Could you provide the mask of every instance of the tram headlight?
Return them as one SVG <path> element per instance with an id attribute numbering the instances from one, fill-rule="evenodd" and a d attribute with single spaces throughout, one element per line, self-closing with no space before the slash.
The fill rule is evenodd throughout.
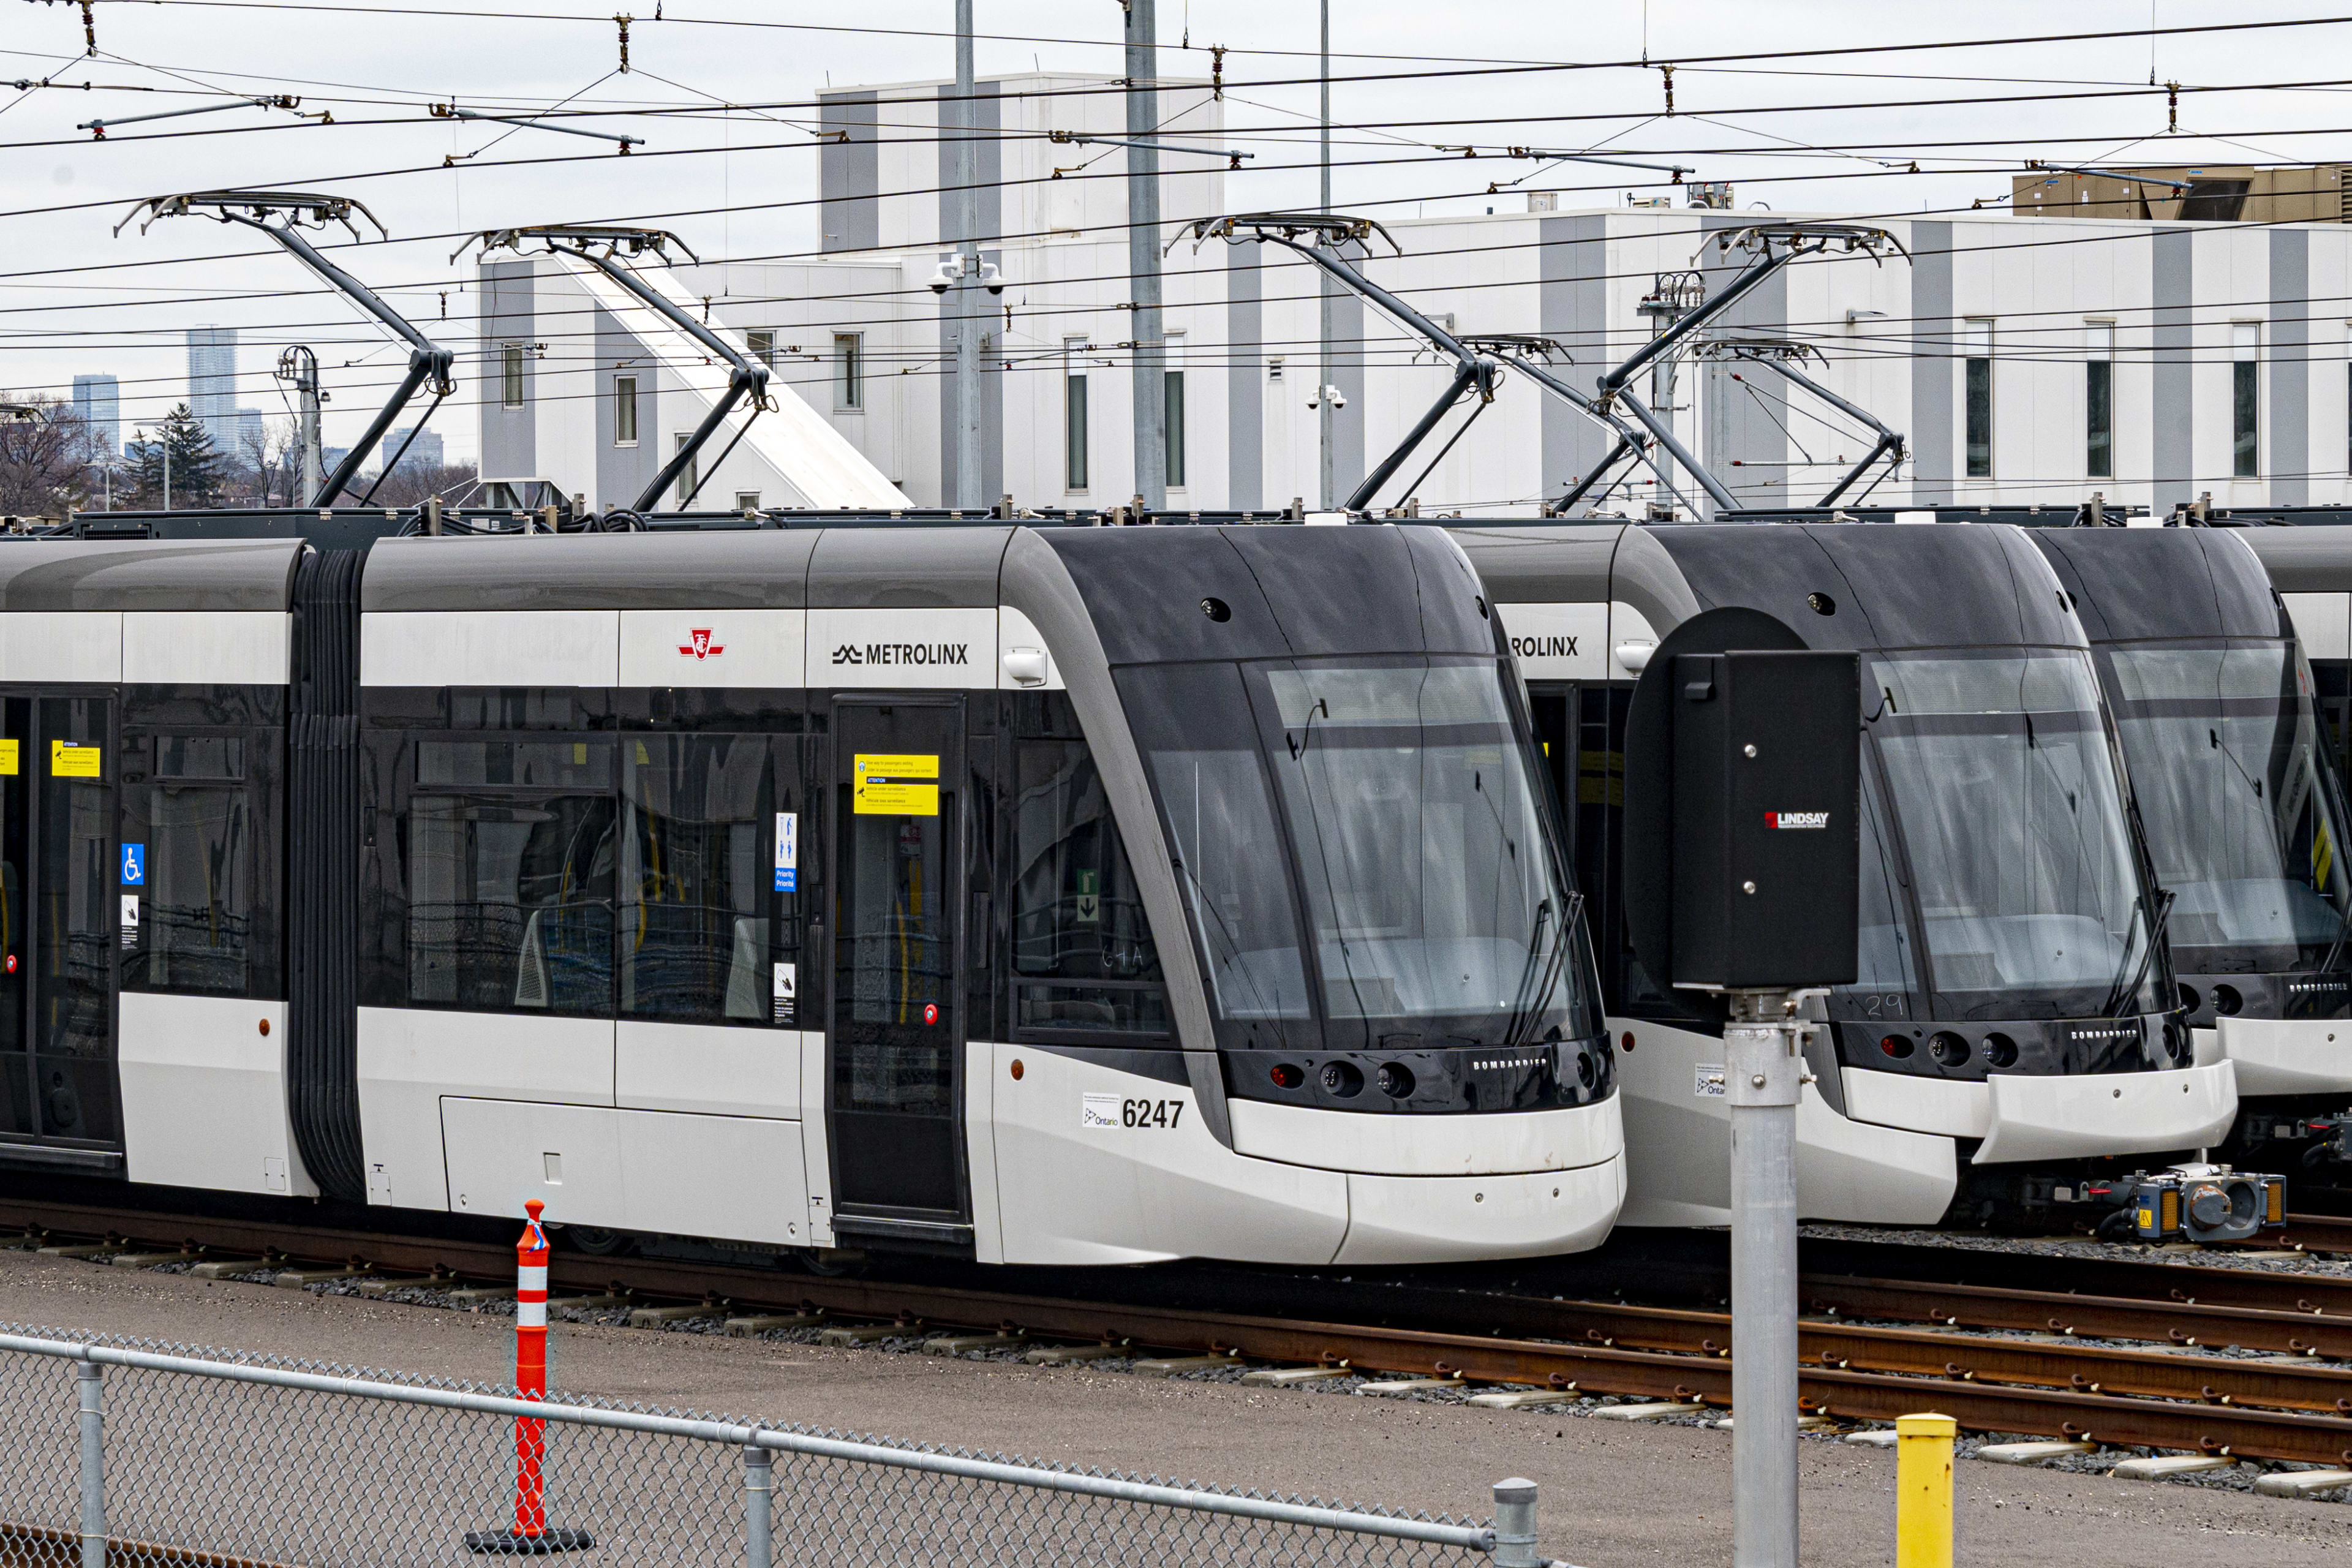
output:
<path id="1" fill-rule="evenodd" d="M 1364 1080 L 1361 1071 L 1351 1063 L 1335 1060 L 1325 1064 L 1319 1074 L 1319 1080 L 1325 1091 L 1339 1098 L 1351 1098 L 1361 1091 Z"/>
<path id="2" fill-rule="evenodd" d="M 1402 1100 L 1411 1097 L 1416 1086 L 1416 1079 L 1410 1068 L 1401 1063 L 1383 1063 L 1377 1070 L 1375 1081 L 1381 1092 L 1393 1099 Z"/>

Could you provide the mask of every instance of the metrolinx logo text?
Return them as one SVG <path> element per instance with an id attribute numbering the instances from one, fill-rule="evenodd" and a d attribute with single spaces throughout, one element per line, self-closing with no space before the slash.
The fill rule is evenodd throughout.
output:
<path id="1" fill-rule="evenodd" d="M 969 666 L 969 644 L 869 643 L 861 645 L 843 644 L 832 651 L 831 663 L 835 666 Z"/>

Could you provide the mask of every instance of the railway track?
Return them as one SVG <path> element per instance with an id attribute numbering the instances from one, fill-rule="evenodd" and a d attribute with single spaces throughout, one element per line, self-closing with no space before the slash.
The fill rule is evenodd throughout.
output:
<path id="1" fill-rule="evenodd" d="M 1953 1415 L 1965 1427 L 2331 1465 L 2352 1463 L 2352 1370 L 2327 1359 L 2352 1356 L 2352 1283 L 2208 1268 L 2142 1266 L 2147 1283 L 2171 1293 L 2092 1295 L 1815 1273 L 1804 1280 L 1801 1396 L 1808 1412 L 1880 1420 L 1929 1406 Z M 1232 1269 L 1193 1281 L 1213 1299 L 1245 1306 L 1276 1299 L 1280 1312 L 1169 1305 L 1166 1276 L 1130 1275 L 1133 1289 L 1162 1300 L 1077 1300 L 923 1280 L 819 1277 L 777 1268 L 556 1252 L 550 1280 L 557 1293 L 625 1290 L 635 1300 L 709 1301 L 717 1309 L 798 1311 L 921 1329 L 1013 1330 L 1034 1339 L 1226 1354 L 1254 1362 L 1346 1365 L 1354 1370 L 1728 1405 L 1730 1396 L 1729 1319 L 1720 1312 L 1450 1289 L 1413 1282 L 1311 1283 L 1323 1312 L 1301 1312 L 1303 1281 Z M 510 1245 L 0 1199 L 0 1225 L 59 1237 L 111 1237 L 169 1248 L 504 1282 L 513 1278 Z M 2199 1292 L 2251 1280 L 2308 1287 L 2298 1306 L 2196 1299 Z M 2242 1293 L 2277 1296 L 2262 1284 Z M 1351 1321 L 1326 1321 L 1335 1306 Z"/>
<path id="2" fill-rule="evenodd" d="M 2285 1228 L 2279 1239 L 2285 1244 L 2315 1253 L 2352 1254 L 2352 1216 L 2315 1214 L 2295 1214 L 2287 1216 Z M 2267 1241 L 2254 1245 L 2269 1245 Z"/>

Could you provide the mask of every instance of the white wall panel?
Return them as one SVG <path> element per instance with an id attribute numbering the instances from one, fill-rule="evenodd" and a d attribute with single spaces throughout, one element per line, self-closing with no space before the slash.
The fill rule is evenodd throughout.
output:
<path id="1" fill-rule="evenodd" d="M 288 1041 L 285 1002 L 123 992 L 121 995 L 119 1065 L 127 1176 L 134 1182 L 278 1195 L 315 1196 L 319 1191 L 301 1164 L 289 1121 L 285 1065 Z"/>
<path id="2" fill-rule="evenodd" d="M 802 1038 L 799 1030 L 670 1024 L 623 1019 L 615 1025 L 614 1103 L 622 1107 L 795 1120 L 802 1114 Z"/>
<path id="3" fill-rule="evenodd" d="M 808 610 L 807 683 L 817 689 L 993 689 L 997 684 L 997 611 L 992 608 L 820 609 Z"/>
<path id="4" fill-rule="evenodd" d="M 17 612 L 0 616 L 0 680 L 17 682 L 119 682 L 122 678 L 122 615 L 118 612 Z"/>
<path id="5" fill-rule="evenodd" d="M 529 1015 L 363 1007 L 359 1010 L 357 1050 L 362 1125 L 371 1202 L 405 1207 L 443 1208 L 450 1202 L 443 1161 L 440 1100 L 446 1096 L 473 1096 L 611 1106 L 614 1088 L 614 1023 L 610 1020 L 533 1016 Z"/>
<path id="6" fill-rule="evenodd" d="M 362 685 L 423 687 L 576 686 L 603 688 L 619 684 L 619 612 L 611 610 L 551 610 L 543 611 L 444 611 L 365 614 L 362 617 Z"/>
<path id="7" fill-rule="evenodd" d="M 446 1139 L 447 1206 L 453 1212 L 521 1219 L 527 1200 L 536 1197 L 546 1205 L 545 1217 L 560 1224 L 624 1228 L 628 1213 L 616 1116 L 611 1109 L 455 1097 L 437 1100 L 436 1139 Z"/>
<path id="8" fill-rule="evenodd" d="M 2352 657 L 2352 595 L 2338 593 L 2292 593 L 2281 595 L 2307 658 L 2316 659 L 2341 659 Z"/>
<path id="9" fill-rule="evenodd" d="M 1572 604 L 1496 604 L 1495 610 L 1500 616 L 1521 675 L 1526 680 L 1607 680 L 1614 672 L 1607 649 L 1609 613 L 1607 605 L 1593 602 Z"/>
<path id="10" fill-rule="evenodd" d="M 450 1206 L 454 1212 L 521 1218 L 527 1200 L 541 1200 L 550 1221 L 614 1229 L 790 1246 L 808 1244 L 801 1128 L 791 1121 L 455 1098 L 441 1101 L 442 1126 L 447 1142 Z"/>
<path id="11" fill-rule="evenodd" d="M 997 1194 L 1005 1262 L 1064 1265 L 1126 1264 L 1189 1257 L 1318 1264 L 1329 1262 L 1346 1236 L 1347 1177 L 1340 1173 L 1247 1158 L 1218 1143 L 1199 1120 L 1189 1089 L 1027 1047 L 991 1047 Z M 1184 1106 L 1171 1127 L 1128 1128 L 1119 1109 L 1126 1098 Z M 1108 1096 L 1108 1124 L 1087 1116 L 1088 1094 Z M 1020 1080 L 1009 1077 L 1015 1058 L 1024 1063 Z"/>
<path id="12" fill-rule="evenodd" d="M 121 680 L 131 683 L 205 683 L 280 686 L 289 680 L 291 616 L 277 611 L 125 612 L 121 617 Z"/>
<path id="13" fill-rule="evenodd" d="M 802 686 L 807 614 L 793 609 L 628 610 L 620 613 L 618 684 L 630 687 L 720 687 L 794 689 Z"/>

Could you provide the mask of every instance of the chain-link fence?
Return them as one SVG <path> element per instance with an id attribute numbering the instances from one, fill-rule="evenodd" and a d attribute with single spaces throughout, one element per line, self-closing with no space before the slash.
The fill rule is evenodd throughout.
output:
<path id="1" fill-rule="evenodd" d="M 1536 1563 L 1533 1484 L 1498 1484 L 1496 1524 L 1366 1510 L 858 1436 L 563 1397 L 526 1403 L 506 1389 L 234 1352 L 26 1330 L 0 1332 L 0 1568 L 217 1568 L 468 1563 L 501 1554 L 583 1553 L 593 1563 L 726 1568 L 880 1563 L 1369 1565 L 1385 1568 L 1528 1568 Z M 535 1510 L 518 1477 L 536 1469 L 543 1500 Z"/>

